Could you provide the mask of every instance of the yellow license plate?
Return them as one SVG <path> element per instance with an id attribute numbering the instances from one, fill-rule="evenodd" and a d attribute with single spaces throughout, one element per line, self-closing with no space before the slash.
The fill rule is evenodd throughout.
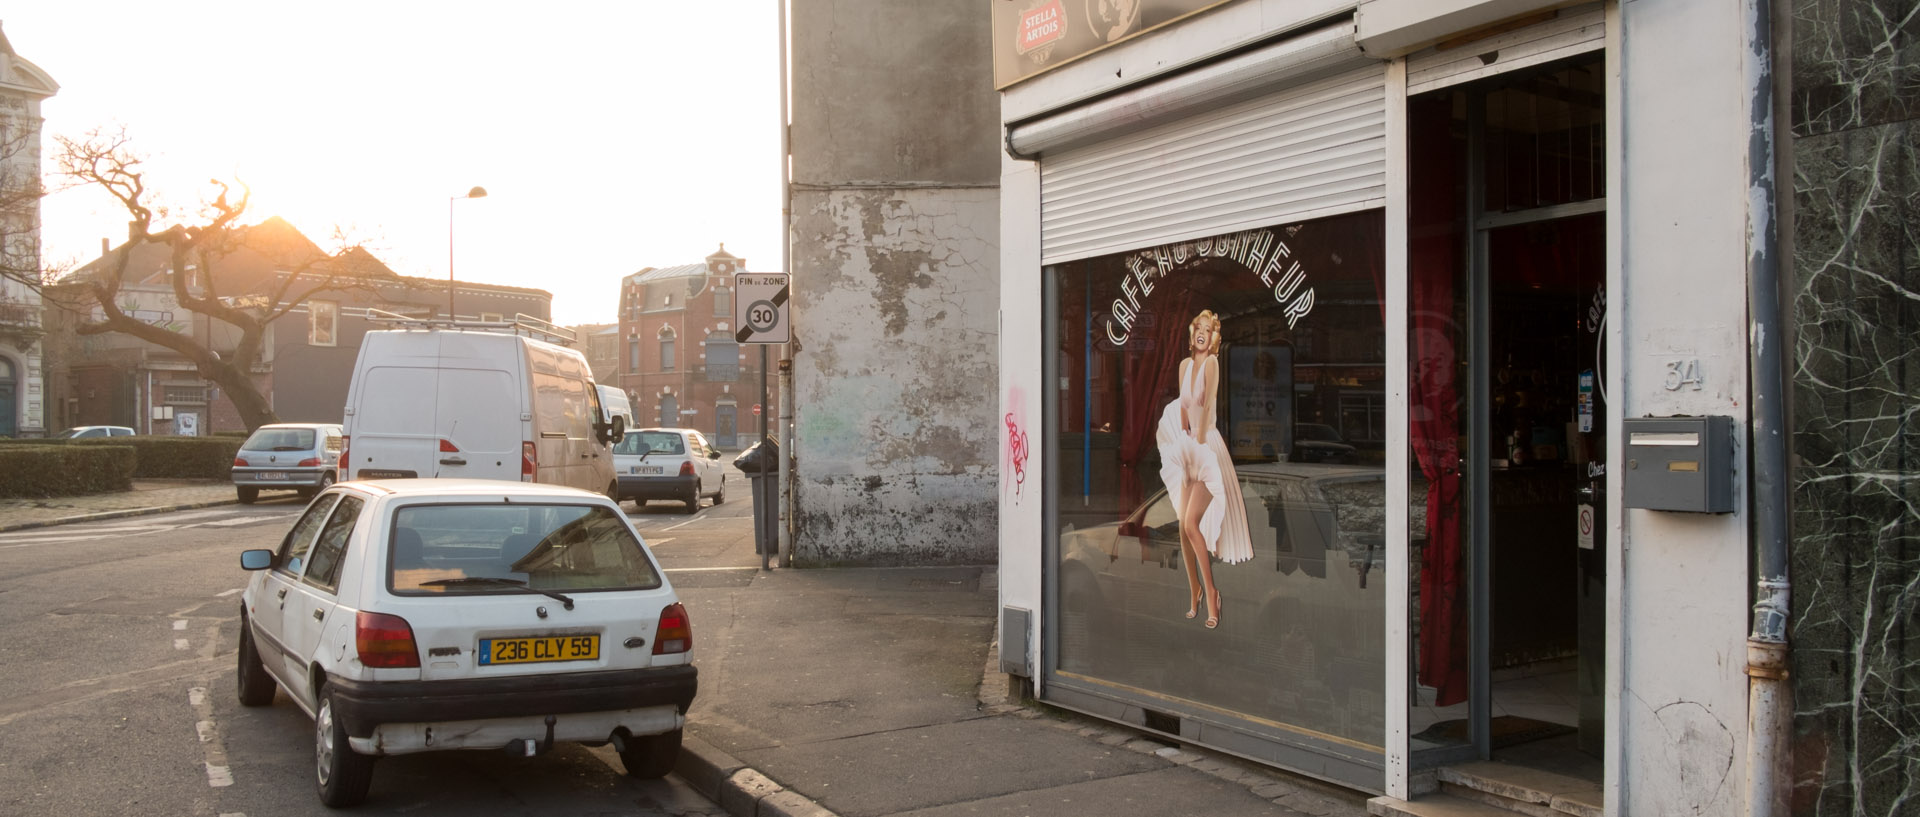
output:
<path id="1" fill-rule="evenodd" d="M 481 666 L 585 660 L 594 660 L 599 657 L 599 635 L 581 635 L 520 638 L 481 639 L 479 653 Z"/>

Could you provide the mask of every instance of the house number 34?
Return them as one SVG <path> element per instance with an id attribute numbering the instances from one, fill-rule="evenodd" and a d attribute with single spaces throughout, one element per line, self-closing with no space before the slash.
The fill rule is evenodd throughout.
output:
<path id="1" fill-rule="evenodd" d="M 1704 384 L 1699 359 L 1670 360 L 1666 364 L 1667 369 L 1664 384 L 1667 391 L 1676 391 L 1688 386 L 1695 390 L 1700 390 Z"/>

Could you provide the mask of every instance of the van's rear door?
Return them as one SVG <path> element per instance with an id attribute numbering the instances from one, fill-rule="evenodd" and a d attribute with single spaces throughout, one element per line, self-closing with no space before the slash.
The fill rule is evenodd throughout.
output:
<path id="1" fill-rule="evenodd" d="M 437 453 L 437 475 L 441 477 L 519 480 L 522 474 L 523 410 L 519 396 L 524 390 L 515 386 L 516 378 L 506 370 L 447 368 L 441 370 L 437 386 L 440 438 L 446 442 Z"/>
<path id="2" fill-rule="evenodd" d="M 437 443 L 434 400 L 440 373 L 439 368 L 416 366 L 374 366 L 361 371 L 355 384 L 356 401 L 349 455 L 353 461 L 342 465 L 352 479 L 433 477 Z"/>

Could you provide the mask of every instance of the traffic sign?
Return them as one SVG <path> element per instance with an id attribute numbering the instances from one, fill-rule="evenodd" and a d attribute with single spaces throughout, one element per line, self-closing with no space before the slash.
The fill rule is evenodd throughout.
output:
<path id="1" fill-rule="evenodd" d="M 735 275 L 735 316 L 738 326 L 735 339 L 742 344 L 783 344 L 791 341 L 791 328 L 789 318 L 789 275 L 785 273 L 741 273 Z"/>
<path id="2" fill-rule="evenodd" d="M 756 417 L 762 413 L 762 407 L 759 403 L 752 406 L 752 412 Z"/>

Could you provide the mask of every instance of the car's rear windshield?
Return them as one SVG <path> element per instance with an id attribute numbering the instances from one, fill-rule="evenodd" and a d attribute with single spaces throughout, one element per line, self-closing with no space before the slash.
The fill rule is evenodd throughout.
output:
<path id="1" fill-rule="evenodd" d="M 662 586 L 660 574 L 623 518 L 607 507 L 594 505 L 516 504 L 458 504 L 406 506 L 396 510 L 390 532 L 389 589 L 401 595 L 512 593 L 538 590 L 573 591 L 650 589 Z"/>
<path id="2" fill-rule="evenodd" d="M 283 428 L 278 429 L 257 429 L 241 446 L 241 450 L 254 451 L 288 451 L 313 450 L 316 432 L 312 429 Z"/>
<path id="3" fill-rule="evenodd" d="M 679 433 L 648 431 L 638 432 L 628 431 L 624 438 L 614 449 L 614 453 L 619 454 L 639 455 L 651 452 L 664 454 L 681 455 L 686 453 L 685 442 Z"/>

